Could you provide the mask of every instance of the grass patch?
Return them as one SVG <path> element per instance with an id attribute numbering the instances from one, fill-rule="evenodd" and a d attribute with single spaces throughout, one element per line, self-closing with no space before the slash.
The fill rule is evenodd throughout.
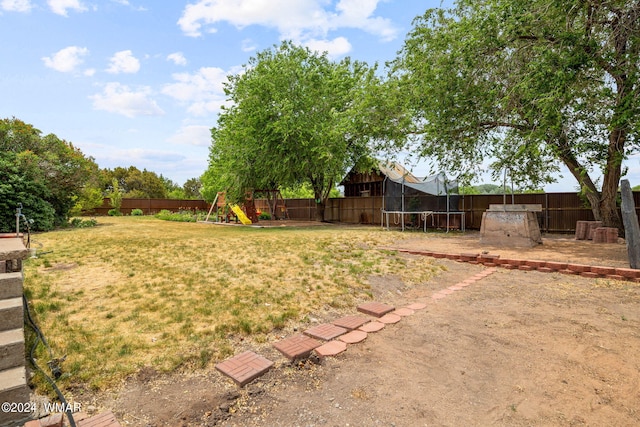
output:
<path id="1" fill-rule="evenodd" d="M 240 336 L 256 344 L 268 342 L 271 332 L 303 321 L 309 313 L 324 305 L 348 309 L 371 297 L 368 276 L 391 274 L 399 276 L 409 285 L 428 281 L 436 269 L 429 258 L 406 257 L 394 251 L 381 251 L 374 248 L 387 245 L 406 235 L 372 228 L 272 228 L 224 227 L 195 223 L 180 223 L 139 216 L 101 218 L 97 227 L 66 230 L 37 234 L 34 238 L 48 253 L 25 262 L 25 286 L 34 314 L 56 355 L 67 355 L 66 366 L 71 375 L 60 382 L 62 387 L 81 384 L 92 389 L 106 389 L 146 365 L 158 370 L 203 369 L 233 354 L 233 337 Z"/>

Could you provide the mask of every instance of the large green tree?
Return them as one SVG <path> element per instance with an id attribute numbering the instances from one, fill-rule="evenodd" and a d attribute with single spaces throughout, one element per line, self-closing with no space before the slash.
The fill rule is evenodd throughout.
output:
<path id="1" fill-rule="evenodd" d="M 52 134 L 42 136 L 41 131 L 18 119 L 0 119 L 0 230 L 6 232 L 15 230 L 15 218 L 16 208 L 22 203 L 23 213 L 27 218 L 35 220 L 31 229 L 40 230 L 48 230 L 55 226 L 66 222 L 70 211 L 78 202 L 83 200 L 83 195 L 88 189 L 98 172 L 98 168 L 92 158 L 86 157 L 76 147 Z"/>
<path id="2" fill-rule="evenodd" d="M 112 183 L 114 179 L 118 181 L 119 188 L 123 193 L 124 198 L 167 198 L 167 189 L 165 185 L 165 179 L 154 172 L 143 169 L 141 172 L 136 166 L 129 166 L 128 168 L 122 167 L 117 167 L 113 169 L 105 169 L 101 170 L 103 187 L 106 192 L 112 187 Z"/>
<path id="3" fill-rule="evenodd" d="M 591 206 L 595 217 L 609 226 L 621 227 L 616 205 L 616 197 L 624 159 L 638 150 L 640 95 L 640 0 L 571 0 L 556 2 L 545 0 L 459 0 L 453 10 L 429 10 L 416 20 L 397 59 L 391 64 L 389 87 L 395 89 L 405 114 L 405 132 L 421 156 L 433 159 L 444 169 L 469 175 L 485 168 L 487 159 L 493 159 L 491 166 L 496 176 L 506 168 L 510 170 L 516 184 L 537 186 L 552 179 L 560 163 L 564 164 L 575 178 Z M 602 174 L 601 184 L 594 179 L 594 171 Z"/>
<path id="4" fill-rule="evenodd" d="M 241 73 L 230 77 L 224 88 L 232 106 L 224 109 L 212 131 L 209 168 L 203 176 L 204 194 L 209 198 L 216 191 L 226 191 L 230 200 L 241 200 L 247 190 L 295 187 L 308 182 L 318 206 L 316 220 L 323 220 L 325 204 L 330 192 L 343 176 L 368 150 L 369 132 L 366 122 L 367 116 L 360 113 L 365 103 L 367 89 L 377 82 L 373 69 L 365 64 L 347 58 L 337 62 L 331 61 L 326 54 L 320 54 L 287 42 L 252 57 Z"/>

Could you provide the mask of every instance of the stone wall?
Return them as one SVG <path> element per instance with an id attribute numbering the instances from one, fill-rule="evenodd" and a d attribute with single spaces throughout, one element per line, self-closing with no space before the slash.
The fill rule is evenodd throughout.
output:
<path id="1" fill-rule="evenodd" d="M 0 238 L 0 405 L 4 405 L 0 411 L 0 427 L 22 425 L 30 416 L 30 412 L 20 412 L 30 400 L 30 392 L 26 378 L 24 328 L 22 260 L 28 256 L 28 251 L 20 238 Z"/>

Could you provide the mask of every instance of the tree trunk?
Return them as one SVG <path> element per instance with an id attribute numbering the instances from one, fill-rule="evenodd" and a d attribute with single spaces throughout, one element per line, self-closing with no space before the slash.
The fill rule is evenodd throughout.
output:
<path id="1" fill-rule="evenodd" d="M 314 193 L 316 205 L 316 209 L 315 220 L 319 222 L 325 222 L 325 209 L 331 188 L 333 188 L 333 182 L 325 183 L 324 177 L 316 177 L 310 179 L 310 180 Z"/>
<path id="2" fill-rule="evenodd" d="M 600 209 L 602 217 L 602 222 L 605 227 L 614 227 L 619 229 L 624 236 L 624 228 L 617 209 L 618 192 L 622 169 L 623 152 L 626 138 L 626 132 L 622 129 L 614 128 L 609 135 L 609 143 L 607 157 L 607 163 L 605 167 L 603 179 L 602 191 L 600 199 Z"/>
<path id="3" fill-rule="evenodd" d="M 578 161 L 568 147 L 565 140 L 561 140 L 559 144 L 560 151 L 559 156 L 574 177 L 578 181 L 582 193 L 589 203 L 596 221 L 602 221 L 601 202 L 601 195 L 593 181 L 588 174 L 585 169 Z"/>
<path id="4" fill-rule="evenodd" d="M 560 149 L 560 158 L 568 168 L 580 185 L 581 190 L 588 201 L 596 221 L 602 221 L 604 227 L 617 227 L 623 235 L 624 231 L 617 207 L 618 186 L 621 175 L 622 148 L 625 140 L 625 132 L 614 128 L 609 137 L 609 144 L 607 156 L 607 164 L 604 171 L 602 191 L 598 190 L 592 179 L 570 150 L 566 140 L 560 140 L 558 145 Z"/>
<path id="5" fill-rule="evenodd" d="M 324 214 L 325 209 L 326 205 L 326 200 L 319 198 L 321 199 L 316 199 L 316 209 L 315 220 L 319 222 L 324 222 L 325 219 Z"/>

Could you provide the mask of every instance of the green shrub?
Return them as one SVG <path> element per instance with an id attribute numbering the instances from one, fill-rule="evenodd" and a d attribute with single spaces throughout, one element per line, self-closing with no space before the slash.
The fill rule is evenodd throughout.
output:
<path id="1" fill-rule="evenodd" d="M 184 211 L 176 213 L 166 210 L 161 210 L 155 217 L 162 220 L 182 222 L 196 222 L 196 216 L 190 211 Z"/>
<path id="2" fill-rule="evenodd" d="M 260 220 L 271 220 L 271 214 L 267 212 L 261 212 L 258 218 Z"/>
<path id="3" fill-rule="evenodd" d="M 134 216 L 143 216 L 144 214 L 142 210 L 140 209 L 134 209 L 131 211 L 131 215 Z"/>
<path id="4" fill-rule="evenodd" d="M 108 211 L 108 215 L 111 216 L 122 216 L 122 214 L 119 209 L 113 208 Z"/>
<path id="5" fill-rule="evenodd" d="M 97 220 L 93 219 L 84 220 L 80 218 L 74 218 L 69 221 L 69 226 L 75 228 L 84 228 L 93 227 L 97 225 Z"/>

